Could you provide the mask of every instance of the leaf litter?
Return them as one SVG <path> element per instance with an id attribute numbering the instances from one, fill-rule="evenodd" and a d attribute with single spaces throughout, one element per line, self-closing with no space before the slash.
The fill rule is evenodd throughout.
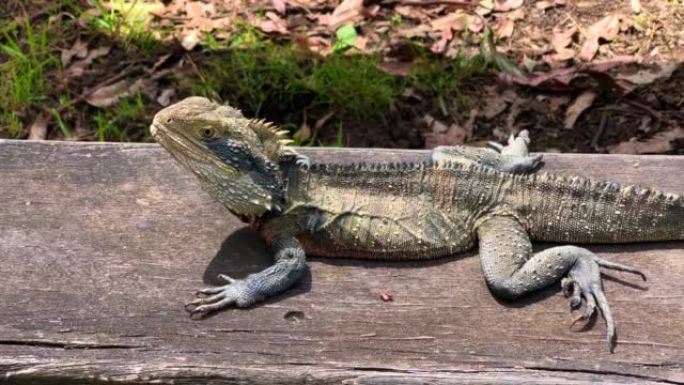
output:
<path id="1" fill-rule="evenodd" d="M 608 119 L 606 140 L 613 143 L 601 147 L 608 151 L 677 150 L 667 146 L 654 146 L 652 142 L 676 142 L 679 136 L 656 133 L 676 132 L 684 119 L 675 107 L 682 103 L 674 93 L 664 96 L 643 91 L 645 86 L 667 88 L 667 79 L 681 79 L 682 48 L 681 22 L 684 12 L 672 4 L 662 1 L 601 2 L 570 4 L 563 0 L 524 1 L 520 0 L 425 1 L 393 0 L 368 1 L 360 0 L 327 1 L 323 0 L 220 1 L 214 0 L 128 1 L 102 1 L 106 8 L 125 14 L 133 21 L 143 19 L 151 31 L 163 29 L 169 32 L 157 37 L 170 43 L 175 42 L 187 52 L 202 51 L 207 37 L 220 41 L 230 41 L 248 24 L 275 41 L 291 41 L 317 55 L 346 54 L 381 54 L 380 68 L 396 76 L 409 76 L 421 58 L 414 55 L 393 58 L 385 55 L 403 44 L 424 44 L 433 54 L 450 58 L 482 54 L 500 73 L 498 78 L 478 79 L 475 87 L 467 91 L 471 109 L 446 115 L 433 109 L 408 113 L 432 117 L 447 127 L 436 125 L 423 137 L 424 145 L 454 144 L 489 137 L 492 132 L 504 135 L 510 131 L 537 127 L 538 135 L 552 138 L 573 134 L 589 124 L 599 124 L 601 114 L 615 114 L 616 119 Z M 104 109 L 116 106 L 121 100 L 142 92 L 162 107 L 182 96 L 169 81 L 169 67 L 190 71 L 195 65 L 191 56 L 175 53 L 169 64 L 158 66 L 122 65 L 106 74 L 100 73 L 97 84 L 83 78 L 84 84 L 91 83 L 73 100 Z M 79 36 L 62 50 L 60 58 L 66 79 L 76 79 L 98 71 L 100 59 L 121 48 L 84 39 Z M 623 122 L 622 112 L 637 113 L 623 100 L 635 100 L 656 110 L 665 118 L 645 137 L 638 127 L 621 134 L 611 134 L 611 127 Z M 41 121 L 36 118 L 36 132 L 40 133 Z M 99 11 L 91 8 L 87 13 L 97 15 Z M 596 93 L 597 89 L 609 89 L 608 93 Z M 128 12 L 135 3 L 137 12 Z M 577 149 L 584 144 L 572 142 Z M 323 120 L 329 125 L 335 118 Z"/>

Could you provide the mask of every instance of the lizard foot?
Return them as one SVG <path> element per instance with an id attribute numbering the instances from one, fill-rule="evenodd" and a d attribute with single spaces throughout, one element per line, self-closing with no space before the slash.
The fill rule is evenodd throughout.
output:
<path id="1" fill-rule="evenodd" d="M 506 146 L 495 142 L 488 142 L 488 145 L 498 151 L 501 155 L 499 169 L 506 172 L 521 173 L 531 172 L 540 167 L 543 163 L 541 154 L 533 155 L 529 155 L 528 146 L 530 142 L 529 133 L 527 130 L 523 130 L 516 135 L 511 135 Z"/>
<path id="2" fill-rule="evenodd" d="M 250 290 L 250 285 L 248 279 L 234 279 L 224 274 L 219 274 L 218 278 L 226 282 L 226 285 L 201 289 L 196 292 L 196 299 L 186 304 L 185 309 L 189 312 L 192 319 L 201 319 L 210 313 L 230 306 L 243 307 L 247 307 L 257 302 L 259 302 L 264 299 L 253 290 Z"/>
<path id="3" fill-rule="evenodd" d="M 572 326 L 580 321 L 586 321 L 596 314 L 596 307 L 600 310 L 606 323 L 608 347 L 612 353 L 616 344 L 616 337 L 615 324 L 606 298 L 603 291 L 599 267 L 603 267 L 616 270 L 628 272 L 639 275 L 646 281 L 645 275 L 637 269 L 624 265 L 607 261 L 602 259 L 585 249 L 578 248 L 580 252 L 576 261 L 569 271 L 567 276 L 561 280 L 561 285 L 564 295 L 569 298 L 571 308 L 575 309 L 584 304 L 584 311 L 573 321 Z"/>
<path id="4" fill-rule="evenodd" d="M 285 158 L 294 159 L 295 164 L 300 167 L 307 169 L 311 166 L 311 161 L 309 157 L 298 153 L 294 149 L 290 148 L 285 148 L 282 155 Z"/>

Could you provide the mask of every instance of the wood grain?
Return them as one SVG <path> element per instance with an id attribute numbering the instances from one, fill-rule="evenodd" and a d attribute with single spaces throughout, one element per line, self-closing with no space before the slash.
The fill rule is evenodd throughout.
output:
<path id="1" fill-rule="evenodd" d="M 197 288 L 213 282 L 218 271 L 241 277 L 270 263 L 262 242 L 200 189 L 193 178 L 156 145 L 0 141 L 0 274 L 0 382 L 17 383 L 107 382 L 136 383 L 313 383 L 385 384 L 518 383 L 684 383 L 684 244 L 679 242 L 590 247 L 602 256 L 646 269 L 650 281 L 644 283 L 614 272 L 604 285 L 618 323 L 619 343 L 615 355 L 607 352 L 602 320 L 585 332 L 571 332 L 569 306 L 556 287 L 511 304 L 495 300 L 485 285 L 474 253 L 428 262 L 391 263 L 353 260 L 312 260 L 305 281 L 268 303 L 249 310 L 227 310 L 202 321 L 190 321 L 182 306 Z M 656 187 L 675 192 L 684 192 L 684 158 L 665 156 L 546 155 L 547 170 Z M 423 159 L 428 153 L 423 151 L 311 149 L 304 151 L 315 159 L 350 161 L 362 159 L 393 160 Z M 395 301 L 383 302 L 379 295 L 387 290 Z"/>

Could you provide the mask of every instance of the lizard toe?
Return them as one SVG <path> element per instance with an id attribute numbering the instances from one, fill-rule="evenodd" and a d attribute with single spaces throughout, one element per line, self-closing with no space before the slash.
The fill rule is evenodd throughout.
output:
<path id="1" fill-rule="evenodd" d="M 584 312 L 575 319 L 570 327 L 580 321 L 588 321 L 596 312 L 597 307 L 605 321 L 608 346 L 611 353 L 615 347 L 616 339 L 616 328 L 608 302 L 603 291 L 599 268 L 599 264 L 596 260 L 597 256 L 583 248 L 576 261 L 568 273 L 568 279 L 572 281 L 573 289 L 570 299 L 572 307 L 578 303 L 584 302 L 585 306 Z"/>

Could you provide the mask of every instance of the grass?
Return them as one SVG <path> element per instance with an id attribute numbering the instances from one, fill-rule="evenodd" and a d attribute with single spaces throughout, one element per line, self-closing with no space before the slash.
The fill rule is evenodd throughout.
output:
<path id="1" fill-rule="evenodd" d="M 110 109 L 104 110 L 98 110 L 94 115 L 92 119 L 95 128 L 97 140 L 102 141 L 128 141 L 132 135 L 140 136 L 141 134 L 137 128 L 143 126 L 145 129 L 141 136 L 146 136 L 147 130 L 149 123 L 146 119 L 146 107 L 142 96 L 139 92 L 130 97 L 122 99 L 118 104 Z"/>
<path id="2" fill-rule="evenodd" d="M 84 17 L 95 30 L 99 30 L 124 43 L 125 48 L 148 54 L 158 49 L 161 45 L 154 31 L 147 27 L 152 17 L 151 13 L 154 9 L 154 5 L 138 0 L 127 2 L 123 0 L 112 0 L 108 2 L 108 7 L 104 6 L 101 0 L 90 0 L 97 12 L 93 14 L 82 12 L 81 8 L 72 3 L 71 7 L 78 14 Z M 157 31 L 161 35 L 162 31 Z"/>
<path id="3" fill-rule="evenodd" d="M 20 39 L 20 29 L 15 23 L 8 23 L 2 27 L 3 35 L 0 44 L 0 58 L 4 62 L 0 67 L 0 77 L 3 81 L 0 85 L 0 132 L 4 126 L 10 137 L 17 137 L 23 130 L 22 115 L 45 100 L 48 89 L 47 82 L 47 71 L 51 69 L 59 70 L 60 63 L 57 57 L 49 51 L 49 38 L 47 26 L 34 27 L 29 20 L 22 27 L 23 35 Z"/>
<path id="4" fill-rule="evenodd" d="M 258 116 L 282 123 L 281 127 L 295 131 L 305 115 L 319 117 L 333 112 L 334 116 L 326 125 L 327 135 L 305 139 L 298 145 L 343 146 L 345 135 L 345 124 L 349 122 L 366 122 L 382 129 L 393 112 L 393 105 L 408 88 L 436 100 L 442 114 L 446 116 L 464 102 L 459 92 L 465 79 L 487 72 L 488 63 L 480 57 L 448 59 L 434 57 L 426 49 L 416 46 L 417 65 L 407 77 L 394 76 L 379 70 L 379 56 L 355 55 L 353 45 L 357 31 L 351 26 L 339 28 L 337 49 L 325 58 L 313 54 L 292 43 L 279 43 L 267 39 L 250 24 L 237 22 L 238 31 L 227 41 L 220 41 L 207 34 L 201 43 L 202 51 L 184 54 L 194 73 L 178 72 L 170 82 L 178 97 L 202 95 L 240 107 L 249 116 Z M 24 129 L 39 110 L 50 114 L 50 129 L 58 137 L 71 138 L 75 133 L 74 127 L 92 127 L 92 137 L 102 141 L 109 140 L 120 141 L 148 139 L 147 127 L 152 114 L 158 107 L 139 93 L 131 97 L 122 99 L 117 105 L 102 109 L 79 104 L 75 108 L 70 103 L 80 92 L 71 90 L 68 78 L 56 88 L 49 79 L 61 80 L 59 50 L 72 45 L 73 41 L 59 41 L 59 33 L 47 23 L 36 26 L 27 21 L 22 27 L 1 20 L 0 31 L 3 35 L 0 45 L 2 83 L 0 87 L 0 136 L 18 137 L 26 133 Z M 77 0 L 68 0 L 66 7 L 70 12 L 85 19 L 99 41 L 114 41 L 132 57 L 154 59 L 165 47 L 156 39 L 163 32 L 148 30 L 149 3 L 142 0 L 111 0 L 105 8 L 103 0 L 90 0 L 96 11 L 83 12 Z M 75 20 L 57 18 L 63 29 L 76 26 Z M 104 60 L 93 65 L 106 67 L 108 61 Z M 403 20 L 398 16 L 391 21 L 398 25 Z"/>

